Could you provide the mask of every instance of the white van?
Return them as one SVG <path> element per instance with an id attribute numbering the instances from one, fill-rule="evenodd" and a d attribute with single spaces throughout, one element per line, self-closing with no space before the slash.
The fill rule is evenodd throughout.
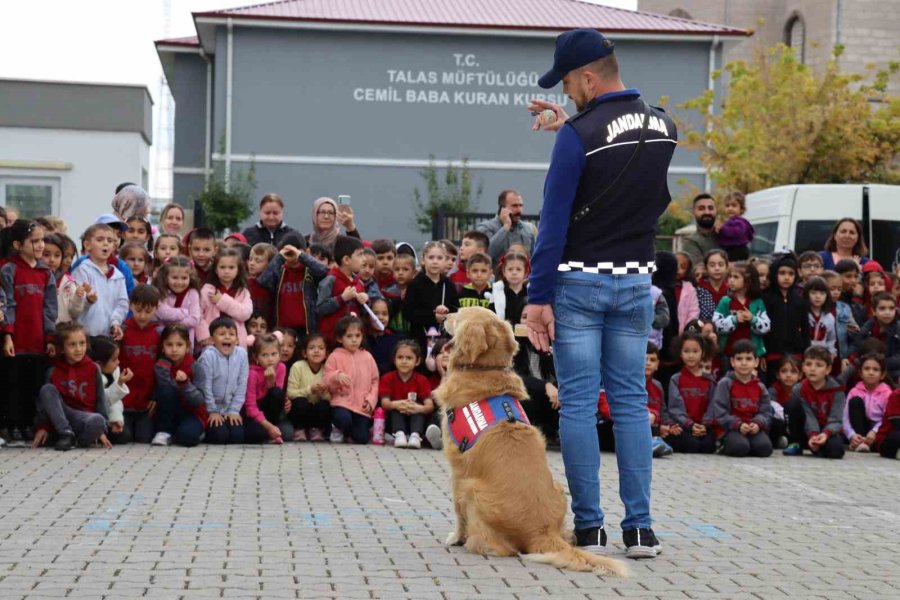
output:
<path id="1" fill-rule="evenodd" d="M 837 221 L 846 217 L 853 218 L 863 223 L 864 237 L 869 248 L 869 255 L 888 269 L 896 262 L 895 256 L 900 248 L 900 186 L 873 184 L 812 184 L 780 186 L 752 193 L 747 196 L 747 210 L 745 216 L 754 226 L 757 235 L 750 248 L 752 254 L 768 254 L 790 248 L 798 254 L 808 250 L 822 251 L 826 241 Z"/>
<path id="2" fill-rule="evenodd" d="M 900 245 L 900 186 L 873 184 L 811 184 L 781 186 L 758 191 L 748 195 L 746 217 L 754 225 L 756 236 L 749 249 L 753 255 L 763 255 L 791 248 L 798 254 L 808 250 L 822 251 L 826 241 L 837 221 L 846 217 L 853 218 L 863 223 L 864 237 L 869 248 L 869 255 L 887 268 L 900 262 L 897 256 Z M 696 229 L 693 223 L 676 231 L 677 238 L 689 235 Z M 676 250 L 681 245 L 676 238 Z"/>

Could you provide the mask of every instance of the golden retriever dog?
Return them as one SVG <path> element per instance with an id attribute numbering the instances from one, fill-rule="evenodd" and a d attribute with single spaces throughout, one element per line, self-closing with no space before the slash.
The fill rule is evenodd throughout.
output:
<path id="1" fill-rule="evenodd" d="M 566 569 L 625 576 L 629 571 L 622 562 L 588 552 L 570 544 L 571 533 L 563 531 L 567 502 L 562 486 L 553 480 L 546 458 L 544 437 L 536 428 L 521 421 L 505 419 L 482 432 L 473 446 L 463 452 L 450 433 L 447 409 L 460 409 L 480 400 L 502 395 L 524 400 L 527 396 L 522 380 L 511 368 L 518 346 L 511 326 L 490 310 L 472 306 L 449 316 L 446 327 L 452 338 L 448 374 L 435 393 L 443 414 L 444 451 L 451 466 L 452 489 L 457 526 L 445 541 L 447 545 L 464 545 L 469 552 L 485 555 L 510 556 L 522 554 L 524 558 Z M 474 415 L 470 406 L 467 412 L 456 414 Z"/>

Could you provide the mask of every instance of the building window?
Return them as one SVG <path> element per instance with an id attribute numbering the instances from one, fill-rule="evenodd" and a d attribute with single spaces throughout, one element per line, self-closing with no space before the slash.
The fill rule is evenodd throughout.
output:
<path id="1" fill-rule="evenodd" d="M 784 35 L 784 43 L 795 51 L 797 58 L 801 63 L 805 63 L 805 22 L 799 14 L 794 14 L 786 23 Z"/>
<path id="2" fill-rule="evenodd" d="M 4 177 L 0 177 L 0 203 L 7 208 L 15 210 L 20 218 L 30 219 L 59 213 L 54 210 L 59 196 L 59 180 L 54 178 Z"/>
<path id="3" fill-rule="evenodd" d="M 686 10 L 680 9 L 675 9 L 669 12 L 669 16 L 689 20 L 693 20 L 693 17 Z"/>

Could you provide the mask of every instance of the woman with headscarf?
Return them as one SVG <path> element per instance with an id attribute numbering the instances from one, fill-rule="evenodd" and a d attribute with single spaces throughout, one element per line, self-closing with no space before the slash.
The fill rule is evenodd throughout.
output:
<path id="1" fill-rule="evenodd" d="M 129 219 L 135 218 L 148 219 L 150 212 L 150 198 L 146 191 L 140 186 L 134 184 L 130 184 L 121 188 L 115 195 L 112 201 L 112 208 L 113 212 L 122 222 L 127 223 Z"/>
<path id="2" fill-rule="evenodd" d="M 320 197 L 314 203 L 312 209 L 312 219 L 313 231 L 307 237 L 308 245 L 321 244 L 332 250 L 335 241 L 340 232 L 340 227 L 344 225 L 347 236 L 361 238 L 354 221 L 352 208 L 348 205 L 344 205 L 344 212 L 338 211 L 338 204 L 330 197 Z"/>

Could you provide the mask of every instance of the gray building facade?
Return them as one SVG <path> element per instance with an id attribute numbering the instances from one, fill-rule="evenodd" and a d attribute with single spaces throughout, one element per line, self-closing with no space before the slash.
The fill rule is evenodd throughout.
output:
<path id="1" fill-rule="evenodd" d="M 548 92 L 537 87 L 537 79 L 552 63 L 555 35 L 568 27 L 515 29 L 334 22 L 261 18 L 228 12 L 194 14 L 200 39 L 163 40 L 156 43 L 175 101 L 174 198 L 185 205 L 203 188 L 204 178 L 216 160 L 229 171 L 244 169 L 255 160 L 259 196 L 273 190 L 286 199 L 285 221 L 305 232 L 310 230 L 312 200 L 320 196 L 350 195 L 362 236 L 422 241 L 425 237 L 413 225 L 413 189 L 425 190 L 420 172 L 432 156 L 439 167 L 467 158 L 475 180 L 485 190 L 476 209 L 493 213 L 499 190 L 512 187 L 522 191 L 528 213 L 540 210 L 542 188 L 554 136 L 531 130 L 532 118 L 525 108 L 530 98 L 545 98 L 575 110 L 560 86 Z M 666 32 L 620 31 L 601 20 L 610 9 L 594 6 L 598 22 L 588 23 L 614 38 L 625 84 L 637 88 L 653 103 L 666 96 L 671 107 L 711 87 L 710 70 L 719 66 L 723 38 L 745 36 L 745 31 L 703 25 L 702 31 Z M 707 181 L 697 154 L 678 149 L 671 171 L 671 185 L 682 177 L 703 188 Z M 681 27 L 679 19 L 619 11 L 647 19 L 667 19 Z M 567 0 L 555 0 L 556 4 L 589 6 Z"/>

